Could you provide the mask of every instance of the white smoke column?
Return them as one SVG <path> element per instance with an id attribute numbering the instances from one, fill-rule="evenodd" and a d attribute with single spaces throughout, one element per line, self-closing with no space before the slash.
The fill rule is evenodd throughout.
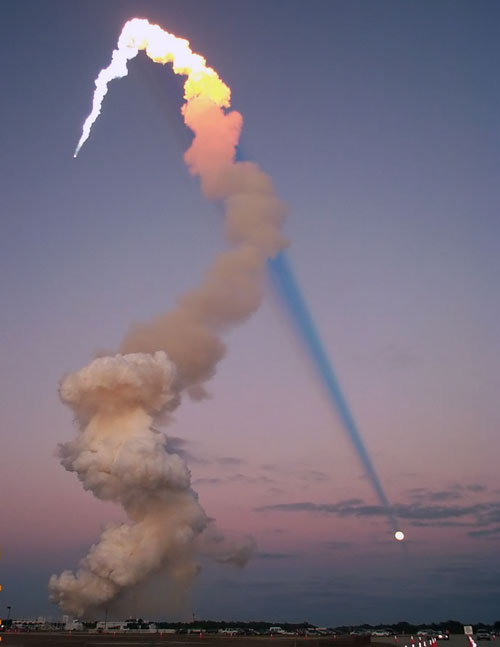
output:
<path id="1" fill-rule="evenodd" d="M 285 213 L 284 204 L 276 197 L 270 178 L 251 162 L 234 162 L 242 124 L 241 114 L 226 110 L 230 105 L 230 91 L 212 68 L 207 68 L 203 58 L 189 49 L 189 43 L 140 18 L 126 22 L 110 64 L 97 78 L 92 110 L 86 121 L 74 157 L 88 137 L 92 125 L 99 114 L 109 80 L 127 75 L 127 61 L 143 49 L 154 62 L 172 62 L 174 72 L 186 75 L 183 116 L 195 139 L 184 157 L 192 174 L 199 176 L 205 196 L 224 203 L 226 238 L 233 248 L 220 254 L 207 272 L 200 286 L 181 297 L 174 310 L 133 328 L 120 345 L 120 355 L 97 359 L 87 367 L 61 381 L 60 398 L 74 410 L 82 430 L 77 438 L 61 446 L 61 461 L 65 468 L 77 473 L 84 486 L 100 498 L 121 503 L 130 521 L 105 529 L 100 541 L 81 562 L 76 575 L 68 571 L 50 579 L 51 597 L 63 610 L 78 615 L 114 599 L 122 591 L 141 583 L 156 571 L 166 569 L 173 580 L 185 583 L 198 571 L 193 556 L 197 538 L 207 525 L 207 518 L 190 487 L 190 473 L 180 457 L 168 452 L 166 437 L 152 429 L 152 421 L 164 411 L 174 409 L 184 388 L 195 398 L 204 395 L 204 382 L 212 376 L 226 348 L 218 335 L 249 317 L 260 305 L 266 261 L 288 244 L 281 231 Z M 251 538 L 241 546 L 216 555 L 217 561 L 244 564 L 255 549 Z"/>
<path id="2" fill-rule="evenodd" d="M 84 487 L 100 499 L 114 501 L 122 505 L 129 519 L 127 523 L 106 527 L 99 542 L 82 561 L 76 576 L 68 571 L 50 578 L 51 599 L 65 610 L 81 617 L 88 609 L 110 601 L 123 589 L 136 585 L 161 567 L 174 574 L 182 569 L 188 578 L 196 575 L 197 567 L 192 554 L 193 539 L 206 527 L 207 518 L 190 487 L 190 473 L 179 455 L 168 453 L 165 435 L 151 428 L 153 416 L 176 402 L 177 396 L 174 388 L 176 369 L 163 351 L 152 354 L 117 355 L 97 359 L 80 371 L 63 379 L 60 390 L 61 399 L 73 409 L 83 429 L 75 439 L 60 446 L 61 463 L 70 471 L 76 472 Z"/>

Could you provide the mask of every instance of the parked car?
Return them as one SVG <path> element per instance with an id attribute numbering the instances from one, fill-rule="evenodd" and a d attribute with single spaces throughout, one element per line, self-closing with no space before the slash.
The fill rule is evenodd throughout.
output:
<path id="1" fill-rule="evenodd" d="M 371 635 L 375 637 L 386 637 L 391 635 L 391 633 L 389 630 L 385 629 L 378 629 L 371 632 Z"/>
<path id="2" fill-rule="evenodd" d="M 489 632 L 485 631 L 478 631 L 476 634 L 476 639 L 477 641 L 484 640 L 491 640 L 491 635 Z"/>

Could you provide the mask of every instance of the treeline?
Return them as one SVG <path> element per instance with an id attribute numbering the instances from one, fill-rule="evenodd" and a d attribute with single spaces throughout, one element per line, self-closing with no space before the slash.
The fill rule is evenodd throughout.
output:
<path id="1" fill-rule="evenodd" d="M 401 621 L 394 624 L 379 624 L 375 625 L 365 624 L 354 627 L 345 625 L 334 628 L 341 633 L 347 633 L 353 629 L 362 629 L 368 631 L 379 629 L 390 629 L 395 634 L 415 634 L 420 630 L 427 629 L 448 631 L 451 634 L 464 634 L 464 625 L 472 625 L 475 632 L 478 630 L 495 631 L 500 631 L 500 620 L 496 621 L 492 624 L 482 623 L 472 623 L 449 619 L 449 620 L 416 624 L 405 621 Z"/>
<path id="2" fill-rule="evenodd" d="M 253 630 L 257 632 L 263 632 L 268 631 L 271 626 L 279 626 L 286 631 L 292 631 L 312 629 L 315 626 L 307 622 L 299 623 L 276 622 L 260 621 L 240 621 L 242 620 L 230 621 L 196 620 L 190 623 L 174 622 L 156 622 L 156 626 L 161 629 L 189 630 L 198 629 L 205 631 L 217 631 L 221 629 L 239 628 Z"/>
<path id="3" fill-rule="evenodd" d="M 238 620 L 230 621 L 196 620 L 190 623 L 174 622 L 156 622 L 157 627 L 163 629 L 170 629 L 191 631 L 196 628 L 205 631 L 217 631 L 221 629 L 237 628 L 253 630 L 260 633 L 267 631 L 273 626 L 279 626 L 287 632 L 304 631 L 318 627 L 306 621 L 299 623 L 292 623 L 276 621 L 246 621 Z M 431 622 L 423 624 L 415 624 L 403 621 L 393 624 L 382 624 L 372 625 L 368 624 L 356 625 L 344 625 L 331 627 L 335 632 L 344 634 L 356 629 L 371 631 L 384 628 L 392 630 L 396 634 L 414 634 L 423 629 L 443 630 L 453 634 L 463 634 L 465 625 L 471 623 L 454 620 L 447 620 L 439 622 Z M 492 624 L 482 623 L 473 624 L 474 631 L 480 630 L 493 631 L 500 631 L 500 619 Z"/>

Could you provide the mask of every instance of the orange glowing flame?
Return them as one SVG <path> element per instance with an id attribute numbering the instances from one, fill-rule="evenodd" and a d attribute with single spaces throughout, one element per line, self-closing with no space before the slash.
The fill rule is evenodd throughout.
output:
<path id="1" fill-rule="evenodd" d="M 134 18 L 125 23 L 118 41 L 118 48 L 113 51 L 112 60 L 109 66 L 100 72 L 95 82 L 96 88 L 94 93 L 92 110 L 83 125 L 82 134 L 73 156 L 76 157 L 82 146 L 88 138 L 93 124 L 100 114 L 102 102 L 108 90 L 107 86 L 110 81 L 128 75 L 127 62 L 136 56 L 139 50 L 144 50 L 149 58 L 155 62 L 164 64 L 172 63 L 174 73 L 187 76 L 184 86 L 184 97 L 187 102 L 196 97 L 206 98 L 221 108 L 230 108 L 231 89 L 220 79 L 214 68 L 207 67 L 204 57 L 192 51 L 187 40 L 179 38 L 144 19 Z"/>

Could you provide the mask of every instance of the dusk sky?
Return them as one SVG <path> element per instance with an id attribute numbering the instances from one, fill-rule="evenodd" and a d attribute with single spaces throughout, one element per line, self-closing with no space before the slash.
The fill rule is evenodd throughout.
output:
<path id="1" fill-rule="evenodd" d="M 196 402 L 186 397 L 164 430 L 183 450 L 201 506 L 231 538 L 253 536 L 258 544 L 253 559 L 242 569 L 200 558 L 203 566 L 184 617 L 309 622 L 324 625 L 457 619 L 472 623 L 499 620 L 500 570 L 500 305 L 498 283 L 500 272 L 500 80 L 500 5 L 497 1 L 296 0 L 3 0 L 0 4 L 2 100 L 1 175 L 1 428 L 0 613 L 11 604 L 13 617 L 60 614 L 46 593 L 49 575 L 76 568 L 106 522 L 124 518 L 119 506 L 95 499 L 55 456 L 56 447 L 76 435 L 71 412 L 58 398 L 58 380 L 104 351 L 115 352 L 131 325 L 171 309 L 178 296 L 197 285 L 214 256 L 225 246 L 220 205 L 207 201 L 182 160 L 192 136 L 181 119 L 182 82 L 168 66 L 155 65 L 142 53 L 129 63 L 129 76 L 112 82 L 90 137 L 76 160 L 72 156 L 91 105 L 95 77 L 108 63 L 124 22 L 138 15 L 189 41 L 232 89 L 232 106 L 244 116 L 238 158 L 255 161 L 273 180 L 278 196 L 287 204 L 287 253 L 406 542 L 395 542 L 384 510 L 271 285 L 258 313 L 225 336 L 229 351 L 207 386 L 211 398 Z M 156 618 L 179 619 L 161 607 L 161 582 L 156 582 L 156 604 L 133 598 L 127 611 Z"/>

